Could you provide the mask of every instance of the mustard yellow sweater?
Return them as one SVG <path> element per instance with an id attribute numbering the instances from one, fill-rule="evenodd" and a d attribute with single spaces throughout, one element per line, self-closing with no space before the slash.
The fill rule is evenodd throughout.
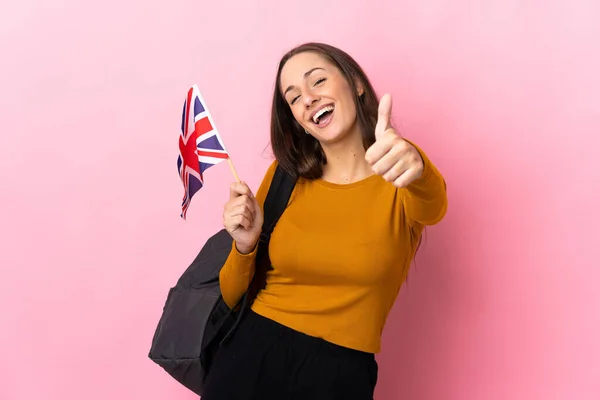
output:
<path id="1" fill-rule="evenodd" d="M 287 209 L 281 217 L 272 234 L 269 251 L 273 268 L 267 276 L 266 288 L 259 293 L 252 307 L 255 312 L 305 334 L 318 337 L 341 346 L 372 353 L 379 353 L 381 335 L 389 312 L 406 277 L 424 226 L 438 223 L 446 213 L 447 202 L 445 181 L 439 172 L 418 146 L 424 162 L 424 170 L 421 177 L 406 188 L 398 189 L 377 174 L 352 184 L 333 184 L 320 179 L 312 180 L 299 179 Z M 220 274 L 221 292 L 226 303 L 232 308 L 245 292 L 253 275 L 256 251 L 244 256 L 237 251 L 234 243 L 230 254 Z M 269 169 L 255 196 L 262 208 L 276 165 L 275 161 Z"/>

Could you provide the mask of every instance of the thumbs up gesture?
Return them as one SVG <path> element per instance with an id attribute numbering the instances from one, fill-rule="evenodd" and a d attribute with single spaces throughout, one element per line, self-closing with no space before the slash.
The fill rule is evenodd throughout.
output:
<path id="1" fill-rule="evenodd" d="M 399 136 L 399 134 L 391 127 L 390 122 L 392 103 L 390 94 L 386 94 L 381 98 L 378 113 L 378 118 L 375 130 L 376 141 L 367 151 L 365 155 L 365 159 L 371 166 L 375 174 L 382 175 L 385 180 L 392 183 L 395 187 L 404 188 L 421 176 L 424 166 L 423 160 L 417 149 L 411 144 Z"/>

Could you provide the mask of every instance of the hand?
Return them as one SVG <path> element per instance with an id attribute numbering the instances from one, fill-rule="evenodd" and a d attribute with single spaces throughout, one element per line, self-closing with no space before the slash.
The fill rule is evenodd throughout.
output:
<path id="1" fill-rule="evenodd" d="M 412 182 L 420 177 L 423 171 L 424 165 L 422 157 L 416 148 L 408 142 L 400 137 L 396 131 L 390 126 L 390 120 L 392 105 L 391 96 L 387 94 L 382 97 L 379 106 L 378 119 L 375 130 L 376 141 L 367 151 L 365 157 L 366 160 L 371 166 L 375 174 L 382 175 L 384 179 L 399 188 L 406 187 Z"/>
<path id="2" fill-rule="evenodd" d="M 251 253 L 255 247 L 261 233 L 263 221 L 263 214 L 257 201 L 248 186 L 244 183 L 235 182 L 230 185 L 230 198 L 224 207 L 223 220 L 223 225 L 235 241 L 237 249 L 240 253 L 245 254 Z"/>

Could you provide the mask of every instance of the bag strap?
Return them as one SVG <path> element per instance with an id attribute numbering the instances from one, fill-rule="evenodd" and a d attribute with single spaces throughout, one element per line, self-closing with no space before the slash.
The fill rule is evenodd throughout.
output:
<path id="1" fill-rule="evenodd" d="M 288 205 L 290 197 L 294 189 L 296 181 L 278 165 L 277 166 L 267 194 L 263 208 L 264 210 L 264 220 L 261 233 L 259 239 L 259 247 L 257 251 L 257 259 L 259 256 L 258 252 L 268 252 L 268 246 L 270 238 L 276 224 Z"/>
<path id="2" fill-rule="evenodd" d="M 236 306 L 232 311 L 241 303 L 241 308 L 237 319 L 232 327 L 222 340 L 221 344 L 227 340 L 235 330 L 240 322 L 245 311 L 253 301 L 258 292 L 263 289 L 266 282 L 266 273 L 271 267 L 268 251 L 271 235 L 279 219 L 287 207 L 290 198 L 296 184 L 296 180 L 278 165 L 277 166 L 264 203 L 263 210 L 264 219 L 261 233 L 259 239 L 255 265 L 255 274 L 247 290 Z"/>

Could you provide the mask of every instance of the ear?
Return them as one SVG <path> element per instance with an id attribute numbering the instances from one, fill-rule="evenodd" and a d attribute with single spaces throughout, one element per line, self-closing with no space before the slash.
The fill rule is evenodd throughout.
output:
<path id="1" fill-rule="evenodd" d="M 356 80 L 355 78 L 355 83 L 357 90 L 357 94 L 360 98 L 364 93 L 364 88 L 362 82 L 357 78 Z"/>

